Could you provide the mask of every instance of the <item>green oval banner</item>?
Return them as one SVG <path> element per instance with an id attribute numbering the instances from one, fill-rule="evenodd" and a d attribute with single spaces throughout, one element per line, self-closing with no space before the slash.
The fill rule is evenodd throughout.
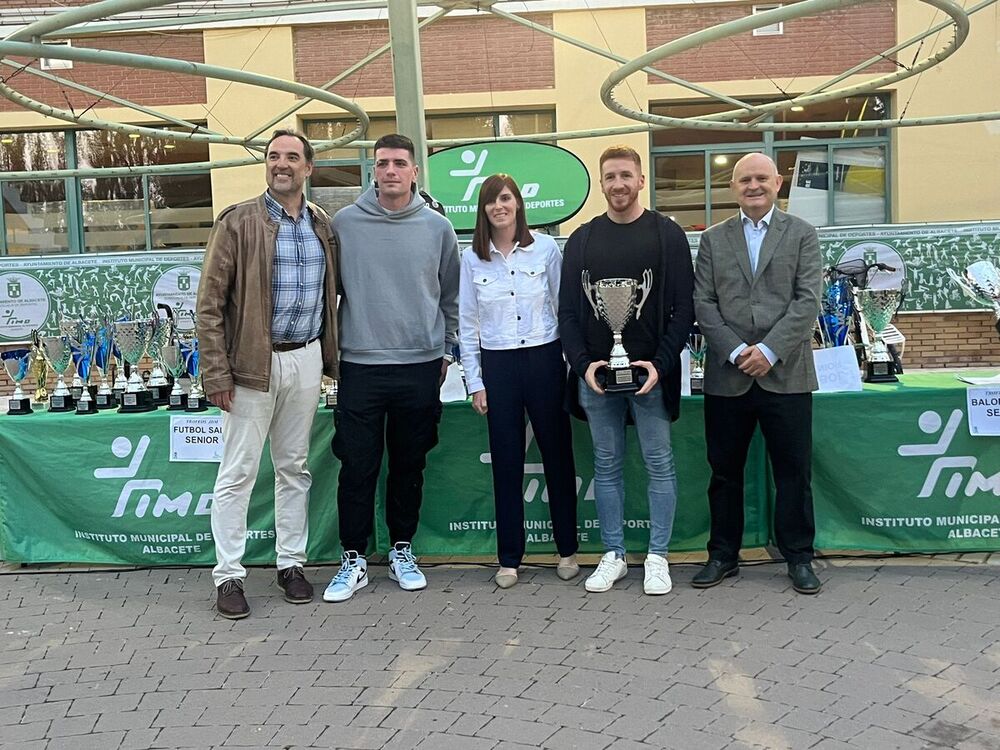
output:
<path id="1" fill-rule="evenodd" d="M 475 225 L 479 188 L 488 177 L 497 173 L 507 173 L 513 177 L 522 192 L 529 226 L 537 227 L 557 224 L 570 218 L 581 209 L 589 194 L 590 178 L 585 166 L 571 151 L 549 144 L 514 141 L 497 142 L 493 141 L 455 147 L 436 152 L 428 159 L 431 193 L 443 206 L 456 231 L 471 231 Z"/>

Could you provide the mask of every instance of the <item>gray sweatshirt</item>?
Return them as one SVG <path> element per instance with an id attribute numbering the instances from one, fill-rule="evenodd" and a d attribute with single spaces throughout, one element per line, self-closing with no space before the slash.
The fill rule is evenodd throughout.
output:
<path id="1" fill-rule="evenodd" d="M 342 360 L 359 364 L 412 364 L 431 361 L 450 351 L 457 340 L 460 258 L 457 237 L 449 221 L 428 207 L 417 193 L 407 207 L 398 211 L 390 211 L 379 205 L 374 188 L 369 188 L 351 205 L 338 211 L 332 222 L 340 244 L 340 280 L 339 331 Z"/>

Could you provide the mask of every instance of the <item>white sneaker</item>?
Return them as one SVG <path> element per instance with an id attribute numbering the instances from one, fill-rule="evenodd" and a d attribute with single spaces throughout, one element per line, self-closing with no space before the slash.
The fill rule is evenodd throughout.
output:
<path id="1" fill-rule="evenodd" d="M 595 571 L 586 579 L 585 588 L 588 592 L 597 593 L 609 591 L 615 583 L 627 574 L 627 565 L 625 560 L 617 557 L 615 551 L 608 551 L 601 559 Z"/>
<path id="2" fill-rule="evenodd" d="M 389 576 L 391 580 L 396 581 L 403 590 L 414 591 L 426 588 L 427 583 L 424 575 L 419 568 L 409 542 L 397 542 L 389 552 Z"/>
<path id="3" fill-rule="evenodd" d="M 669 593 L 672 588 L 672 581 L 670 577 L 668 561 L 664 556 L 648 553 L 644 565 L 645 572 L 643 588 L 646 595 L 661 595 Z"/>
<path id="4" fill-rule="evenodd" d="M 347 551 L 343 554 L 341 567 L 339 571 L 330 582 L 323 595 L 324 602 L 341 602 L 350 599 L 356 591 L 368 585 L 367 568 L 366 559 L 354 551 Z"/>

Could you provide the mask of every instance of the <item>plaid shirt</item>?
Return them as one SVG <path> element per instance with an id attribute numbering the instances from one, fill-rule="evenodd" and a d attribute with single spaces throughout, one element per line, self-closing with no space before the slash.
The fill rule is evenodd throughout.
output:
<path id="1" fill-rule="evenodd" d="M 272 342 L 307 342 L 319 337 L 322 324 L 326 262 L 324 249 L 314 230 L 311 215 L 304 201 L 298 220 L 292 218 L 269 193 L 265 191 L 265 203 L 270 217 L 278 224 L 272 281 L 272 299 L 273 307 L 271 331 Z"/>

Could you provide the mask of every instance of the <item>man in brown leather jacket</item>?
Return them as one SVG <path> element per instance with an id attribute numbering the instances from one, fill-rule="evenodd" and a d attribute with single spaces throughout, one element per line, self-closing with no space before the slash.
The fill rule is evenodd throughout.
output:
<path id="1" fill-rule="evenodd" d="M 317 409 L 322 374 L 338 377 L 338 349 L 336 312 L 337 244 L 326 212 L 304 199 L 303 186 L 313 167 L 313 149 L 304 135 L 281 129 L 272 135 L 265 156 L 267 191 L 256 198 L 225 209 L 216 220 L 206 248 L 197 302 L 199 346 L 205 389 L 211 401 L 223 410 L 224 450 L 215 485 L 211 519 L 218 563 L 213 571 L 219 614 L 237 620 L 250 614 L 243 587 L 246 572 L 241 562 L 245 549 L 248 506 L 265 440 L 270 437 L 270 451 L 275 474 L 275 522 L 278 583 L 289 603 L 311 602 L 314 590 L 303 574 L 308 534 L 308 503 L 311 480 L 307 462 L 312 421 Z"/>

